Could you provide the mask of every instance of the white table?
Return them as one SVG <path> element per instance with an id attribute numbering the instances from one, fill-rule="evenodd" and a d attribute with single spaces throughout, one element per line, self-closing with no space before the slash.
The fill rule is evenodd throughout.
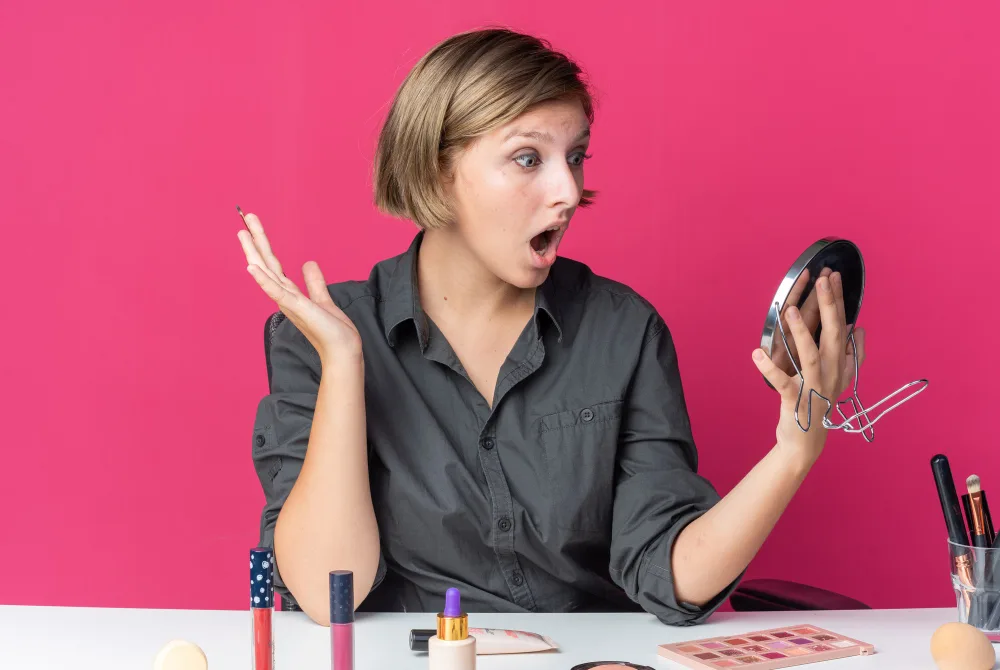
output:
<path id="1" fill-rule="evenodd" d="M 818 670 L 935 669 L 929 650 L 930 636 L 939 625 L 956 619 L 953 609 L 771 613 L 717 613 L 704 625 L 685 628 L 669 627 L 644 614 L 470 614 L 470 626 L 527 630 L 551 636 L 561 647 L 558 653 L 478 657 L 477 670 L 506 669 L 527 670 L 567 670 L 577 663 L 600 660 L 625 660 L 664 670 L 682 667 L 656 656 L 657 644 L 804 623 L 814 624 L 876 645 L 876 655 L 831 661 L 807 667 Z M 182 638 L 198 643 L 207 654 L 210 670 L 247 670 L 250 666 L 250 611 L 212 611 L 0 606 L 0 668 L 6 670 L 61 668 L 76 670 L 151 670 L 153 656 L 169 639 Z M 359 614 L 356 624 L 356 670 L 426 670 L 427 656 L 409 651 L 408 638 L 410 628 L 434 628 L 434 614 Z M 275 670 L 325 670 L 330 667 L 329 629 L 315 624 L 300 612 L 274 612 Z"/>

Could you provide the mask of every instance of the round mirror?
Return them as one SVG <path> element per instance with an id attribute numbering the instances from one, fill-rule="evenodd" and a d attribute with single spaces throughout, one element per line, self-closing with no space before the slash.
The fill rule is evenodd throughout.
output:
<path id="1" fill-rule="evenodd" d="M 778 367 L 790 376 L 796 376 L 801 368 L 794 340 L 789 329 L 786 315 L 788 307 L 794 305 L 799 309 L 803 320 L 813 334 L 814 341 L 819 345 L 821 330 L 820 314 L 815 284 L 817 278 L 839 272 L 842 280 L 846 320 L 849 338 L 857 321 L 864 291 L 865 276 L 862 256 L 857 246 L 850 241 L 831 237 L 822 239 L 812 245 L 797 259 L 785 274 L 769 307 L 762 334 L 761 347 Z M 781 320 L 780 331 L 778 324 L 779 314 Z"/>
<path id="2" fill-rule="evenodd" d="M 803 431 L 808 430 L 810 413 L 806 412 L 807 422 L 803 424 L 799 415 L 799 407 L 803 401 L 810 403 L 814 401 L 813 396 L 827 403 L 828 410 L 822 421 L 826 428 L 862 433 L 869 443 L 874 439 L 874 423 L 885 414 L 924 390 L 928 383 L 926 379 L 918 379 L 903 386 L 867 409 L 858 398 L 858 369 L 856 364 L 853 379 L 853 389 L 848 399 L 826 398 L 813 389 L 803 398 L 804 381 L 800 372 L 802 368 L 795 342 L 787 323 L 787 310 L 791 305 L 797 306 L 818 347 L 822 331 L 816 283 L 819 277 L 839 272 L 842 283 L 848 344 L 855 346 L 854 335 L 865 287 L 865 269 L 861 253 L 857 246 L 848 240 L 830 237 L 815 242 L 793 263 L 782 280 L 769 306 L 761 339 L 761 347 L 778 367 L 790 376 L 800 378 L 799 404 L 796 410 L 796 422 Z M 913 386 L 920 387 L 873 418 L 868 413 Z M 841 423 L 835 423 L 829 418 L 830 410 L 835 408 L 842 419 Z M 850 403 L 852 413 L 850 417 L 845 416 L 841 408 L 844 403 Z"/>

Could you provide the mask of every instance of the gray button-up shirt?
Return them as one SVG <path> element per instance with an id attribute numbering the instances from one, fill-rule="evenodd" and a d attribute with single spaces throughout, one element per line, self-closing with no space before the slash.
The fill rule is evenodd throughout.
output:
<path id="1" fill-rule="evenodd" d="M 645 609 L 667 624 L 686 625 L 702 622 L 735 589 L 738 579 L 703 608 L 675 599 L 670 550 L 681 529 L 718 501 L 716 490 L 696 472 L 697 460 L 672 337 L 654 307 L 630 288 L 596 275 L 581 263 L 560 257 L 536 295 L 536 309 L 499 372 L 492 409 L 474 386 L 446 339 L 421 308 L 415 277 L 421 232 L 405 253 L 377 264 L 366 281 L 331 284 L 331 296 L 357 326 L 363 341 L 371 493 L 382 545 L 376 585 L 360 609 L 439 612 L 446 588 L 459 587 L 466 611 L 549 612 Z M 272 390 L 257 406 L 252 455 L 266 499 L 261 518 L 261 544 L 272 547 L 276 518 L 299 473 L 307 447 L 321 372 L 317 351 L 287 319 L 275 333 L 271 351 Z M 276 591 L 288 596 L 276 565 Z"/>

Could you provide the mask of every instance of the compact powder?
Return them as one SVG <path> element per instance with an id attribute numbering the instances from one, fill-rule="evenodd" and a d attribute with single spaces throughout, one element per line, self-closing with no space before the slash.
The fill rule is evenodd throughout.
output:
<path id="1" fill-rule="evenodd" d="M 610 661 L 602 661 L 600 662 L 589 662 L 575 666 L 570 670 L 654 670 L 650 666 L 633 664 L 628 662 Z"/>

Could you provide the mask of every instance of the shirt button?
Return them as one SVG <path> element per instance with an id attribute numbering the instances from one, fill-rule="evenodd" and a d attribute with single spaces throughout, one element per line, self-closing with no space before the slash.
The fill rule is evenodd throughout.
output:
<path id="1" fill-rule="evenodd" d="M 491 438 L 484 438 L 481 442 L 481 446 L 486 450 L 492 450 L 495 445 L 495 441 Z"/>
<path id="2" fill-rule="evenodd" d="M 521 572 L 514 572 L 512 576 L 512 581 L 515 586 L 521 586 L 524 582 L 524 578 Z"/>
<path id="3" fill-rule="evenodd" d="M 265 442 L 265 437 L 262 435 L 258 434 L 255 439 L 256 447 L 260 447 L 264 446 Z"/>
<path id="4" fill-rule="evenodd" d="M 585 422 L 590 422 L 594 417 L 594 412 L 589 408 L 584 408 L 581 413 L 581 419 Z"/>
<path id="5" fill-rule="evenodd" d="M 512 525 L 510 519 L 507 517 L 502 517 L 498 522 L 498 527 L 501 531 L 506 532 L 510 530 Z"/>

